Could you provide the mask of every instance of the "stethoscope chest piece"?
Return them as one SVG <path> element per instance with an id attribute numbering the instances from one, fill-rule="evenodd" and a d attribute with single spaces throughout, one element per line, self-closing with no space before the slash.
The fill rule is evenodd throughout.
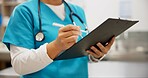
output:
<path id="1" fill-rule="evenodd" d="M 40 41 L 39 42 L 44 40 L 44 36 L 43 32 L 38 32 L 35 37 L 36 41 Z"/>
<path id="2" fill-rule="evenodd" d="M 45 36 L 42 31 L 42 23 L 40 9 L 41 9 L 40 6 L 40 0 L 38 0 L 38 10 L 39 24 L 39 31 L 35 36 L 35 40 L 39 42 L 43 41 L 44 40 Z M 75 23 L 73 18 L 71 17 L 73 16 L 77 17 L 80 21 L 81 23 L 85 25 L 85 28 L 86 26 L 87 27 L 83 21 L 78 15 L 74 13 L 68 4 L 63 0 L 64 3 L 66 4 L 70 11 L 70 15 L 69 16 L 73 24 L 76 25 L 76 23 Z M 86 29 L 87 29 L 88 28 L 86 28 Z"/>

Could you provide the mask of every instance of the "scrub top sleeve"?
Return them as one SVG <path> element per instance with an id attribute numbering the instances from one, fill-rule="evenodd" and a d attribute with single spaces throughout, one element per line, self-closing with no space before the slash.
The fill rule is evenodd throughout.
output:
<path id="1" fill-rule="evenodd" d="M 12 44 L 16 46 L 27 48 L 29 49 L 34 48 L 34 41 L 33 26 L 33 21 L 32 23 L 33 19 L 31 13 L 28 8 L 22 5 L 23 6 L 17 6 L 14 10 L 11 16 L 7 27 L 2 41 L 6 44 L 7 48 L 10 50 L 10 44 Z"/>

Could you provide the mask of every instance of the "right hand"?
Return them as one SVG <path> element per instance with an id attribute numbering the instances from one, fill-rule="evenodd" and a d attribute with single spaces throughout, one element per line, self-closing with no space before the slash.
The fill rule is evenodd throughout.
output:
<path id="1" fill-rule="evenodd" d="M 63 51 L 69 48 L 77 42 L 78 36 L 79 36 L 81 32 L 80 31 L 80 27 L 78 26 L 71 25 L 67 25 L 67 26 L 60 28 L 58 33 L 58 37 L 57 38 L 54 42 L 55 45 L 59 51 Z"/>

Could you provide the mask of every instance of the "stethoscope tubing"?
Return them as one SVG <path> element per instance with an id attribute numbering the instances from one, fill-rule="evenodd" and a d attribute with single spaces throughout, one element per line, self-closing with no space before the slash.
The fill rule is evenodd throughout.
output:
<path id="1" fill-rule="evenodd" d="M 38 13 L 39 27 L 39 32 L 37 33 L 35 38 L 37 42 L 38 40 L 40 42 L 44 40 L 44 37 L 45 37 L 42 31 L 42 24 L 41 15 L 41 11 L 40 2 L 42 1 L 38 0 Z M 78 15 L 74 13 L 68 4 L 68 3 L 63 0 L 63 1 L 66 5 L 70 11 L 70 15 L 69 16 L 73 24 L 73 25 L 77 26 L 75 22 L 74 21 L 73 16 L 77 17 L 80 21 L 85 27 L 85 31 L 87 31 L 88 32 L 87 35 L 89 33 L 88 28 L 87 26 L 83 21 Z M 37 39 L 36 38 L 40 38 L 38 36 L 38 34 L 42 34 L 42 37 L 43 39 Z M 82 35 L 81 38 L 83 38 Z"/>

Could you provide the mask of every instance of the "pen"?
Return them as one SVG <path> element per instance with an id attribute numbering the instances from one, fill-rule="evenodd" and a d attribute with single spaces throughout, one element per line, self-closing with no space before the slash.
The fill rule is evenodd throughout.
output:
<path id="1" fill-rule="evenodd" d="M 57 23 L 53 23 L 53 26 L 59 27 L 62 28 L 60 27 L 65 27 L 65 25 Z M 78 35 L 82 38 L 83 38 L 82 34 Z M 81 29 L 80 31 L 82 32 Z"/>
<path id="2" fill-rule="evenodd" d="M 60 27 L 66 27 L 62 24 L 56 23 L 55 22 L 51 25 L 58 27 L 62 28 Z"/>
<path id="3" fill-rule="evenodd" d="M 65 25 L 57 23 L 54 22 L 52 25 L 57 27 L 61 27 L 59 28 L 64 27 L 65 27 Z M 87 31 L 83 30 L 79 30 L 82 32 L 87 33 Z"/>

